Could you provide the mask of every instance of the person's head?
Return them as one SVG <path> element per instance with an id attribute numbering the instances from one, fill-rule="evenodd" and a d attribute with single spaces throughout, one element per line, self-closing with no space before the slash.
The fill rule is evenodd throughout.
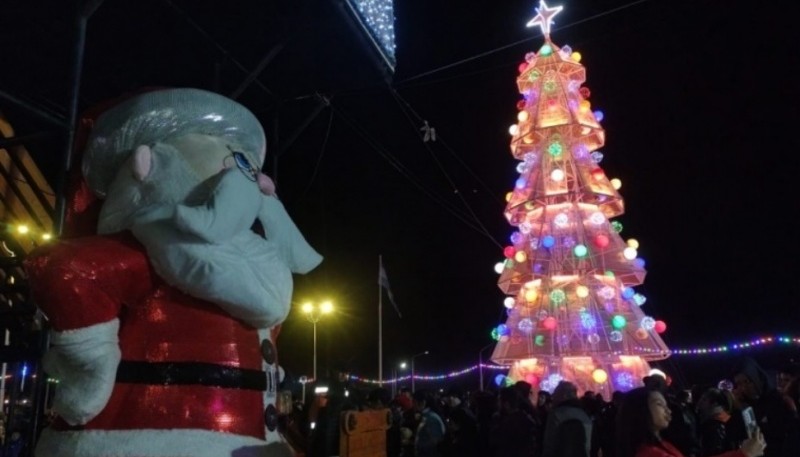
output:
<path id="1" fill-rule="evenodd" d="M 643 383 L 645 387 L 651 390 L 657 390 L 663 393 L 667 391 L 667 384 L 666 379 L 662 376 L 658 374 L 653 374 L 643 378 Z"/>
<path id="2" fill-rule="evenodd" d="M 615 407 L 619 408 L 621 405 L 624 399 L 625 394 L 621 391 L 614 391 L 612 394 L 611 398 L 611 402 Z"/>
<path id="3" fill-rule="evenodd" d="M 566 381 L 561 381 L 556 387 L 553 393 L 552 400 L 554 406 L 558 406 L 560 404 L 570 400 L 577 400 L 578 396 L 577 391 L 577 387 L 573 383 Z"/>
<path id="4" fill-rule="evenodd" d="M 778 390 L 783 394 L 787 394 L 788 388 L 791 383 L 800 376 L 800 368 L 795 364 L 787 364 L 779 369 L 777 374 L 776 381 L 776 385 Z"/>
<path id="5" fill-rule="evenodd" d="M 548 391 L 544 390 L 539 390 L 537 396 L 537 407 L 546 407 L 552 403 L 552 396 Z"/>
<path id="6" fill-rule="evenodd" d="M 758 364 L 755 360 L 748 357 L 743 359 L 734 376 L 734 395 L 740 400 L 746 403 L 751 404 L 759 399 L 769 387 L 769 379 L 766 373 Z"/>
<path id="7" fill-rule="evenodd" d="M 369 392 L 367 399 L 367 404 L 369 408 L 376 409 L 382 409 L 388 407 L 391 400 L 391 396 L 388 390 L 384 388 L 376 388 Z"/>
<path id="8" fill-rule="evenodd" d="M 522 400 L 526 400 L 531 401 L 531 397 L 533 388 L 531 384 L 525 381 L 517 381 L 513 386 L 519 394 Z"/>
<path id="9" fill-rule="evenodd" d="M 701 395 L 697 402 L 697 410 L 699 418 L 701 421 L 715 416 L 723 412 L 730 413 L 732 406 L 731 399 L 723 392 L 715 388 L 710 388 Z"/>
<path id="10" fill-rule="evenodd" d="M 418 390 L 413 393 L 413 403 L 415 411 L 422 411 L 433 406 L 434 404 L 434 399 L 433 395 L 429 392 L 425 390 Z"/>
<path id="11" fill-rule="evenodd" d="M 402 411 L 409 411 L 413 409 L 413 401 L 410 395 L 405 395 L 400 393 L 393 400 L 398 406 Z"/>
<path id="12" fill-rule="evenodd" d="M 454 386 L 449 388 L 443 398 L 443 402 L 449 407 L 454 408 L 459 406 L 463 402 L 465 398 L 465 393 L 459 388 Z"/>
<path id="13" fill-rule="evenodd" d="M 500 412 L 506 414 L 518 410 L 521 399 L 518 389 L 512 386 L 508 386 L 501 389 L 498 396 L 498 407 Z"/>
<path id="14" fill-rule="evenodd" d="M 644 387 L 640 387 L 626 393 L 617 416 L 617 444 L 620 457 L 633 457 L 640 446 L 647 444 L 657 444 L 660 440 L 660 432 L 668 427 L 671 418 L 671 414 L 665 398 L 661 392 Z"/>

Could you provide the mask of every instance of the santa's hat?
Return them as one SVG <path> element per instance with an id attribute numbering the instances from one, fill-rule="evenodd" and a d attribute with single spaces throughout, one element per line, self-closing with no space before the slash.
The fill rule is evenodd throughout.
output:
<path id="1" fill-rule="evenodd" d="M 94 124 L 83 158 L 83 173 L 90 188 L 100 196 L 104 196 L 121 165 L 138 145 L 147 145 L 192 133 L 204 134 L 224 139 L 239 152 L 243 152 L 250 162 L 262 166 L 265 157 L 266 141 L 263 129 L 255 116 L 247 108 L 231 99 L 215 93 L 193 88 L 178 88 L 161 90 L 142 94 L 129 99 L 101 115 Z"/>

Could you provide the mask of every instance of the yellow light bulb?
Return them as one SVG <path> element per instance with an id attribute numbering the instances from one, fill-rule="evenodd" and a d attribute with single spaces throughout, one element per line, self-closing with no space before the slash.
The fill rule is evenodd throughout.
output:
<path id="1" fill-rule="evenodd" d="M 529 118 L 529 113 L 526 111 L 519 111 L 517 117 L 518 121 L 523 122 L 527 121 Z"/>
<path id="2" fill-rule="evenodd" d="M 605 383 L 606 382 L 608 378 L 608 374 L 605 370 L 601 369 L 597 369 L 592 372 L 592 377 L 595 382 L 599 384 Z"/>
<path id="3" fill-rule="evenodd" d="M 513 195 L 513 193 L 511 192 L 507 192 L 505 196 L 506 203 L 507 201 L 508 203 L 511 199 Z"/>
<path id="4" fill-rule="evenodd" d="M 48 240 L 52 239 L 52 235 L 49 233 L 45 233 L 43 234 L 42 235 L 42 239 L 46 241 L 50 241 Z"/>
<path id="5" fill-rule="evenodd" d="M 580 62 L 582 58 L 582 55 L 578 52 L 573 52 L 570 57 L 571 57 L 572 60 L 576 62 Z"/>
<path id="6" fill-rule="evenodd" d="M 619 190 L 621 188 L 622 184 L 621 180 L 617 178 L 614 178 L 610 180 L 610 182 L 612 186 L 615 190 Z"/>
<path id="7" fill-rule="evenodd" d="M 537 291 L 534 289 L 527 289 L 525 293 L 525 300 L 530 303 L 535 301 L 538 295 Z"/>
<path id="8" fill-rule="evenodd" d="M 332 312 L 333 310 L 333 306 L 332 302 L 328 301 L 326 301 L 321 304 L 320 308 L 322 313 L 324 314 L 328 314 Z"/>
<path id="9" fill-rule="evenodd" d="M 580 111 L 585 112 L 586 112 L 590 111 L 591 107 L 591 103 L 587 100 L 582 100 L 579 105 Z"/>
<path id="10" fill-rule="evenodd" d="M 17 228 L 18 233 L 22 234 L 26 234 L 29 233 L 30 230 L 28 226 L 23 224 L 21 226 L 20 224 Z"/>
<path id="11" fill-rule="evenodd" d="M 632 239 L 628 239 L 626 243 L 627 245 L 628 246 L 634 249 L 638 249 L 640 245 L 637 239 L 631 238 Z"/>
<path id="12" fill-rule="evenodd" d="M 589 288 L 583 285 L 580 285 L 576 287 L 576 295 L 581 298 L 586 298 L 589 294 Z"/>
<path id="13" fill-rule="evenodd" d="M 527 254 L 523 251 L 519 251 L 517 252 L 516 252 L 514 257 L 516 262 L 521 263 L 525 262 L 527 259 Z"/>
<path id="14" fill-rule="evenodd" d="M 302 312 L 308 314 L 312 312 L 314 308 L 312 303 L 304 303 L 301 308 Z"/>

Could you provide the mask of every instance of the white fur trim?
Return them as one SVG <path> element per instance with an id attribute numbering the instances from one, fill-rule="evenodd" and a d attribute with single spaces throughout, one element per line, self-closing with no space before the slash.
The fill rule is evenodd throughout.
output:
<path id="1" fill-rule="evenodd" d="M 112 392 L 121 355 L 118 340 L 119 319 L 114 319 L 107 322 L 64 332 L 51 332 L 53 345 L 43 357 L 43 366 L 47 372 L 60 380 L 60 384 L 54 398 L 53 409 L 68 423 L 72 425 L 85 424 L 99 414 L 107 404 Z"/>
<path id="2" fill-rule="evenodd" d="M 295 453 L 286 442 L 269 442 L 250 437 L 218 432 L 191 429 L 114 431 L 55 431 L 47 427 L 41 434 L 35 450 L 35 457 L 221 457 L 294 457 Z"/>
<path id="3" fill-rule="evenodd" d="M 67 345 L 80 344 L 89 341 L 118 342 L 119 320 L 115 318 L 109 321 L 81 328 L 59 332 L 55 331 L 51 331 L 51 343 L 54 345 Z"/>

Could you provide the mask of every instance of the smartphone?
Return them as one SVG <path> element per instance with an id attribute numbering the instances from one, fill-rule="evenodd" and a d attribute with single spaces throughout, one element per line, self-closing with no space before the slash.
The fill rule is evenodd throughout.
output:
<path id="1" fill-rule="evenodd" d="M 748 437 L 753 437 L 758 426 L 754 412 L 752 407 L 747 407 L 742 410 L 742 415 L 746 430 L 747 430 Z"/>

